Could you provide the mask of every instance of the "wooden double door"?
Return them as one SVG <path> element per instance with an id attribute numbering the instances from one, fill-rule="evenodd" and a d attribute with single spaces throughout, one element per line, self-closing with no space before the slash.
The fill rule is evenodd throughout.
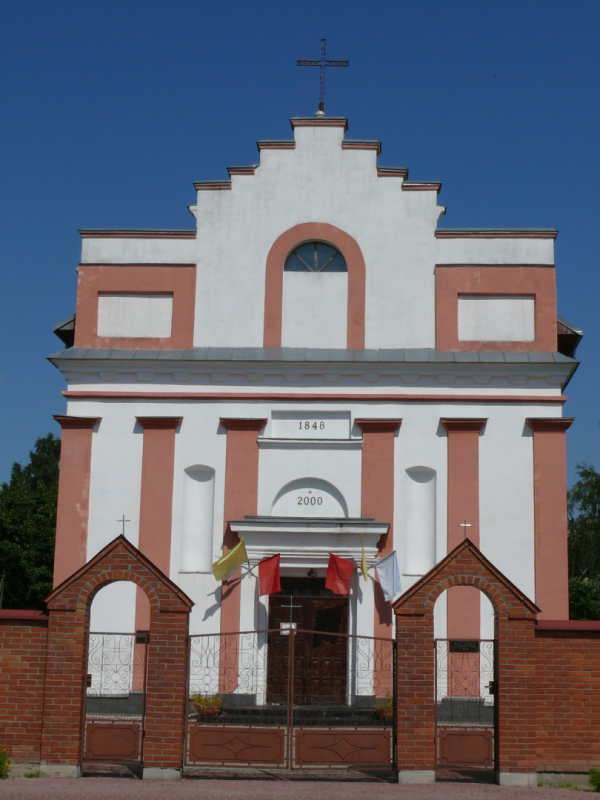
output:
<path id="1" fill-rule="evenodd" d="M 282 594 L 271 595 L 269 603 L 269 637 L 267 683 L 267 703 L 286 703 L 291 686 L 290 670 L 293 665 L 293 704 L 305 706 L 318 705 L 342 705 L 346 703 L 348 668 L 348 598 L 338 597 L 324 588 L 324 579 L 306 579 L 282 578 Z"/>

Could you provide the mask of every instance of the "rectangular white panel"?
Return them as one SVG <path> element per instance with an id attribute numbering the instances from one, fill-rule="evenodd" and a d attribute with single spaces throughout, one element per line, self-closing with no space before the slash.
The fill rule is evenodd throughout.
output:
<path id="1" fill-rule="evenodd" d="M 274 411 L 272 417 L 271 434 L 272 438 L 287 439 L 350 439 L 350 415 L 346 412 L 292 411 Z"/>
<path id="2" fill-rule="evenodd" d="M 171 337 L 173 306 L 173 295 L 141 294 L 100 294 L 98 304 L 98 318 L 97 335 L 101 337 L 162 338 Z"/>
<path id="3" fill-rule="evenodd" d="M 503 296 L 483 295 L 473 295 L 458 297 L 458 337 L 460 341 L 505 341 L 526 342 L 535 340 L 535 299 L 531 296 L 507 295 Z"/>
<path id="4" fill-rule="evenodd" d="M 344 272 L 319 273 L 305 272 L 284 272 L 283 285 L 282 326 L 282 347 L 347 348 L 347 341 L 348 274 Z"/>

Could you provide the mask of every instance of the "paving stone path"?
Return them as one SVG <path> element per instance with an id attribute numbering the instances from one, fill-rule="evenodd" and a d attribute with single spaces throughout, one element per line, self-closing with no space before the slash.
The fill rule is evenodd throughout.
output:
<path id="1" fill-rule="evenodd" d="M 542 786 L 535 789 L 505 787 L 467 782 L 452 783 L 447 782 L 426 786 L 411 786 L 377 782 L 321 781 L 251 780 L 218 780 L 148 781 L 119 778 L 46 779 L 21 779 L 0 781 L 0 800 L 122 800 L 186 800 L 191 797 L 206 800 L 389 800 L 475 800 L 479 798 L 486 800 L 568 800 L 574 800 L 573 791 Z"/>

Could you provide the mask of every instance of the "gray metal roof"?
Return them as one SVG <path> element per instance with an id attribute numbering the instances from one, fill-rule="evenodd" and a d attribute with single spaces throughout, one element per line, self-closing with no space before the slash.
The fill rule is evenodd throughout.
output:
<path id="1" fill-rule="evenodd" d="M 524 351 L 440 351 L 432 348 L 370 349 L 359 350 L 322 348 L 272 348 L 250 347 L 231 348 L 221 347 L 197 347 L 186 350 L 149 350 L 86 348 L 72 347 L 47 356 L 52 362 L 74 360 L 94 360 L 175 361 L 266 362 L 341 363 L 346 362 L 365 363 L 483 363 L 530 364 L 549 363 L 579 365 L 579 361 L 556 352 Z"/>
<path id="2" fill-rule="evenodd" d="M 583 337 L 584 333 L 579 327 L 574 324 L 570 322 L 565 318 L 557 314 L 557 321 L 566 327 L 574 333 Z"/>

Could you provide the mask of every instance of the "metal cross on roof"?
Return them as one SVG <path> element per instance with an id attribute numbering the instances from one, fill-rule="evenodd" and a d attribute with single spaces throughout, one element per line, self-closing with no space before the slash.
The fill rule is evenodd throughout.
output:
<path id="1" fill-rule="evenodd" d="M 125 519 L 124 514 L 123 514 L 122 518 L 117 520 L 117 522 L 122 524 L 122 535 L 125 536 L 125 523 L 129 522 L 131 520 Z"/>
<path id="2" fill-rule="evenodd" d="M 464 535 L 464 539 L 462 540 L 465 540 L 467 535 L 467 528 L 473 526 L 469 523 L 467 523 L 466 518 L 465 518 L 464 522 L 460 523 L 459 524 L 460 527 L 463 527 Z"/>
<path id="3" fill-rule="evenodd" d="M 349 60 L 326 60 L 326 39 L 321 39 L 321 58 L 318 60 L 297 60 L 297 66 L 316 66 L 320 67 L 320 80 L 319 103 L 319 109 L 318 114 L 325 115 L 324 107 L 325 103 L 325 79 L 327 67 L 349 67 Z"/>

